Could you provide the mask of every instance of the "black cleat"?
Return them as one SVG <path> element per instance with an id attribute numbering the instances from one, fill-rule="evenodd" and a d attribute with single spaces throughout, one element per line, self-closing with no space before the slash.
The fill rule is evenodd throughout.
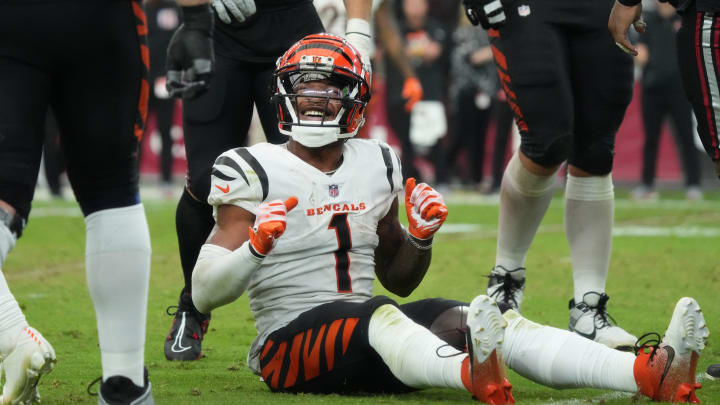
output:
<path id="1" fill-rule="evenodd" d="M 98 393 L 94 393 L 90 391 L 91 387 L 96 383 L 102 380 L 102 376 L 88 386 L 88 393 L 98 396 L 98 405 L 155 405 L 151 389 L 151 384 L 148 379 L 148 373 L 146 368 L 144 371 L 144 386 L 141 387 L 134 384 L 129 378 L 122 376 L 113 376 L 102 382 Z"/>
<path id="2" fill-rule="evenodd" d="M 167 311 L 168 315 L 174 315 L 173 323 L 164 345 L 165 356 L 167 360 L 188 361 L 196 360 L 202 357 L 201 343 L 204 336 L 207 332 L 210 319 L 210 314 L 202 314 L 195 308 L 190 294 L 183 291 L 180 296 L 178 306 L 176 307 L 168 307 Z M 176 309 L 176 312 L 170 313 L 171 309 Z"/>

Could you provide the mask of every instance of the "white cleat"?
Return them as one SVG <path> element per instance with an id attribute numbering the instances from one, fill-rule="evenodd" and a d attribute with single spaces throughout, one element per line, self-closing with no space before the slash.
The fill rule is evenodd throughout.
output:
<path id="1" fill-rule="evenodd" d="M 0 367 L 0 373 L 4 378 L 4 384 L 2 394 L 0 398 L 0 404 L 22 405 L 39 403 L 40 398 L 37 388 L 38 381 L 42 375 L 51 372 L 56 361 L 54 349 L 37 330 L 29 326 L 22 329 L 18 336 L 15 346 L 7 356 L 3 358 Z"/>
<path id="2" fill-rule="evenodd" d="M 706 343 L 709 333 L 703 314 L 697 302 L 693 298 L 684 297 L 677 302 L 672 318 L 661 343 L 652 345 L 648 344 L 642 345 L 638 350 L 634 368 L 634 374 L 639 391 L 643 394 L 657 401 L 670 402 L 685 402 L 696 403 L 700 402 L 694 391 L 702 387 L 695 379 L 697 364 L 700 354 Z"/>
<path id="3" fill-rule="evenodd" d="M 470 362 L 471 391 L 478 401 L 498 405 L 515 403 L 511 392 L 512 386 L 507 378 L 502 355 L 502 348 L 505 330 L 508 324 L 502 315 L 495 301 L 488 296 L 480 295 L 473 300 L 469 306 L 466 324 L 468 328 L 467 340 Z"/>
<path id="4" fill-rule="evenodd" d="M 632 350 L 637 340 L 637 338 L 618 326 L 613 324 L 614 321 L 607 312 L 606 305 L 609 298 L 605 293 L 589 292 L 584 295 L 582 302 L 575 303 L 574 299 L 569 302 L 570 311 L 569 330 L 579 335 L 614 349 L 628 351 Z"/>
<path id="5" fill-rule="evenodd" d="M 709 336 L 709 332 L 704 317 L 698 303 L 693 298 L 685 297 L 680 299 L 676 305 L 672 318 L 663 338 L 663 343 L 671 346 L 674 348 L 676 356 L 688 356 L 693 352 L 700 353 L 704 348 Z"/>

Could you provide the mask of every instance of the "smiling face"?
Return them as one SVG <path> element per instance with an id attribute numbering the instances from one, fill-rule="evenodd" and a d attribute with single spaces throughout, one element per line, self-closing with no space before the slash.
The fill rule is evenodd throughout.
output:
<path id="1" fill-rule="evenodd" d="M 297 84 L 294 89 L 294 93 L 297 94 L 296 107 L 300 120 L 315 121 L 331 121 L 335 119 L 342 106 L 342 93 L 341 89 L 325 80 L 317 80 Z"/>

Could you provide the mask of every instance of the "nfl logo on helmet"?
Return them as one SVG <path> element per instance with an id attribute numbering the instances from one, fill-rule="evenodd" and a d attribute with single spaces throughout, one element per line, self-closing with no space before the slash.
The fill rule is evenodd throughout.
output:
<path id="1" fill-rule="evenodd" d="M 337 197 L 339 194 L 339 189 L 338 185 L 330 185 L 329 188 L 329 195 L 332 197 Z"/>

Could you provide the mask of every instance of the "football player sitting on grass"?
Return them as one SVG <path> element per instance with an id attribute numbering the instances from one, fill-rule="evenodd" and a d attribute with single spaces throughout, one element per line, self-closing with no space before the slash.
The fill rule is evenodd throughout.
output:
<path id="1" fill-rule="evenodd" d="M 202 313 L 232 302 L 247 290 L 258 333 L 248 355 L 248 365 L 275 392 L 344 393 L 355 391 L 397 393 L 428 387 L 448 387 L 467 390 L 478 400 L 494 404 L 514 403 L 504 364 L 532 380 L 555 388 L 590 387 L 642 393 L 656 400 L 695 401 L 695 365 L 709 333 L 696 300 L 684 298 L 678 302 L 665 336 L 638 346 L 635 353 L 617 351 L 570 332 L 534 323 L 510 308 L 499 308 L 490 298 L 480 295 L 470 303 L 432 298 L 400 305 L 388 297 L 371 294 L 375 276 L 392 293 L 406 297 L 420 284 L 430 264 L 433 237 L 449 213 L 440 193 L 410 177 L 403 185 L 398 157 L 384 142 L 352 138 L 364 121 L 364 113 L 369 97 L 370 73 L 353 47 L 339 37 L 319 33 L 306 37 L 290 48 L 278 62 L 273 84 L 281 131 L 292 137 L 285 145 L 262 144 L 225 151 L 214 164 L 209 202 L 214 208 L 216 226 L 202 249 L 193 274 L 192 299 Z M 398 220 L 398 193 L 402 194 L 409 224 L 406 230 Z"/>

